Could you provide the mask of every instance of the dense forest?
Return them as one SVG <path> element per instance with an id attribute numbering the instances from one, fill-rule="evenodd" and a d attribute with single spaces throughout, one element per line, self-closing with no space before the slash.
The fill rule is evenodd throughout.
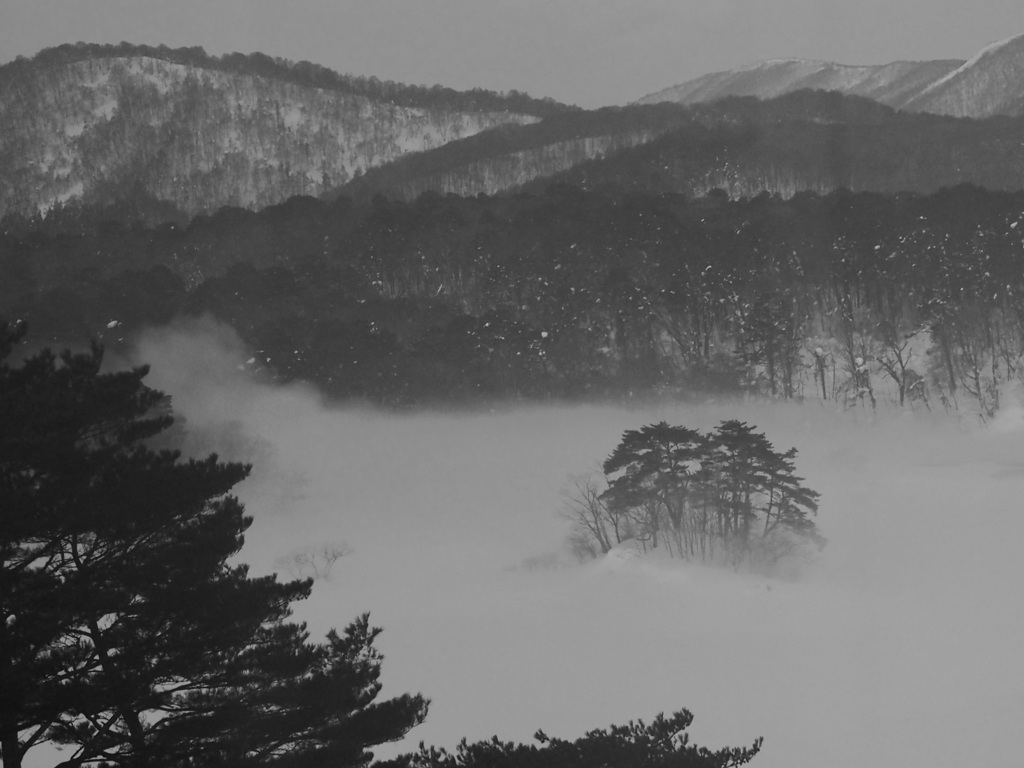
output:
<path id="1" fill-rule="evenodd" d="M 508 94 L 419 87 L 341 75 L 305 62 L 294 64 L 258 54 L 209 57 L 202 50 L 78 44 L 49 50 L 0 68 L 0 213 L 41 214 L 65 205 L 109 205 L 128 200 L 148 223 L 160 223 L 177 208 L 191 216 L 231 205 L 257 209 L 299 195 L 321 195 L 362 174 L 366 169 L 509 122 L 534 122 L 568 108 L 515 93 Z"/>
<path id="2" fill-rule="evenodd" d="M 871 408 L 881 399 L 907 406 L 958 409 L 987 418 L 997 411 L 1002 391 L 1019 377 L 1024 340 L 1024 193 L 1000 193 L 964 185 L 934 194 L 801 193 L 788 200 L 766 194 L 732 202 L 723 191 L 698 198 L 552 186 L 539 194 L 466 198 L 425 194 L 413 202 L 296 199 L 255 213 L 237 208 L 153 228 L 110 220 L 92 224 L 80 219 L 78 231 L 26 231 L 10 217 L 0 238 L 1 305 L 42 343 L 84 343 L 94 336 L 115 347 L 144 325 L 166 323 L 179 316 L 209 315 L 234 327 L 251 350 L 251 363 L 281 381 L 310 380 L 335 398 L 362 398 L 392 406 L 491 399 L 752 393 L 777 398 L 815 398 Z"/>

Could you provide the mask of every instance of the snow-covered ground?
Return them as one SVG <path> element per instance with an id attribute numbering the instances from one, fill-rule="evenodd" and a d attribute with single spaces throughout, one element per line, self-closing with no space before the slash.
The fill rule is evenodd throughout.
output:
<path id="1" fill-rule="evenodd" d="M 163 333 L 140 346 L 140 358 L 154 364 L 150 382 L 174 395 L 176 407 L 210 439 L 259 462 L 255 474 L 238 489 L 255 521 L 242 556 L 257 572 L 278 569 L 297 551 L 345 550 L 297 613 L 318 635 L 368 609 L 383 628 L 385 695 L 419 691 L 433 699 L 429 719 L 403 743 L 378 750 L 379 757 L 413 749 L 420 740 L 443 746 L 492 736 L 527 741 L 538 727 L 560 736 L 686 707 L 696 714 L 692 737 L 706 746 L 741 745 L 766 737 L 757 768 L 1013 765 L 1019 760 L 1015 734 L 1024 715 L 1024 509 L 1024 415 L 1011 408 L 1000 423 L 984 429 L 921 413 L 848 411 L 843 413 L 818 405 L 714 404 L 698 407 L 517 407 L 495 412 L 395 415 L 322 407 L 313 392 L 271 388 L 240 380 L 228 340 L 204 344 Z M 578 565 L 561 550 L 566 526 L 557 514 L 568 475 L 592 470 L 612 449 L 623 432 L 660 419 L 703 429 L 734 416 L 758 425 L 779 448 L 798 447 L 798 472 L 823 496 L 818 524 L 830 543 L 818 560 L 772 577 L 615 552 L 599 561 Z"/>

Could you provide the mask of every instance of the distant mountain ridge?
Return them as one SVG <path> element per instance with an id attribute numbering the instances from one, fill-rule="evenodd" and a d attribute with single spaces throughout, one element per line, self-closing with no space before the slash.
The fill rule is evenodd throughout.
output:
<path id="1" fill-rule="evenodd" d="M 13 212 L 29 215 L 70 201 L 100 205 L 128 196 L 163 201 L 190 215 L 226 206 L 263 207 L 299 194 L 317 195 L 407 153 L 429 149 L 498 125 L 527 123 L 572 108 L 515 92 L 507 94 L 410 86 L 338 74 L 308 62 L 292 63 L 259 54 L 210 57 L 200 48 L 171 49 L 129 45 L 105 46 L 78 44 L 49 49 L 30 59 L 19 59 L 0 68 L 0 215 Z"/>
<path id="2" fill-rule="evenodd" d="M 995 115 L 1018 115 L 1024 113 L 1024 35 L 1018 35 L 986 47 L 969 60 L 901 61 L 882 65 L 858 66 L 799 59 L 771 60 L 748 65 L 734 70 L 709 74 L 642 97 L 637 103 L 650 104 L 668 101 L 685 104 L 713 101 L 730 96 L 750 96 L 768 98 L 803 89 L 831 90 L 872 99 L 897 109 L 964 117 L 987 117 Z"/>
<path id="3" fill-rule="evenodd" d="M 506 94 L 405 85 L 340 74 L 308 62 L 293 63 L 261 54 L 209 56 L 200 48 L 68 44 L 0 66 L 0 219 L 47 217 L 53 225 L 77 227 L 76 221 L 179 222 L 226 207 L 258 209 L 298 196 L 390 196 L 410 201 L 425 192 L 468 196 L 537 189 L 553 182 L 701 195 L 716 189 L 736 197 L 837 189 L 926 192 L 965 182 L 1003 190 L 1024 188 L 1024 151 L 1013 115 L 1024 115 L 1024 35 L 985 48 L 968 61 L 897 62 L 877 67 L 855 67 L 794 59 L 777 60 L 704 77 L 645 98 L 649 103 L 587 111 L 513 91 Z M 955 122 L 930 112 L 973 118 Z"/>
<path id="4" fill-rule="evenodd" d="M 711 103 L 683 105 L 666 102 L 552 116 L 533 124 L 491 130 L 375 168 L 340 188 L 345 195 L 366 198 L 375 194 L 409 201 L 426 191 L 465 196 L 513 191 L 539 194 L 551 183 L 575 186 L 585 190 L 614 189 L 636 192 L 678 193 L 697 198 L 717 189 L 734 199 L 768 193 L 788 198 L 805 191 L 825 194 L 840 187 L 855 191 L 928 193 L 965 183 L 1006 191 L 1024 188 L 1024 116 L 981 119 L 957 119 L 926 113 L 902 112 L 866 98 L 829 91 L 806 89 L 763 100 L 752 97 L 727 97 Z"/>

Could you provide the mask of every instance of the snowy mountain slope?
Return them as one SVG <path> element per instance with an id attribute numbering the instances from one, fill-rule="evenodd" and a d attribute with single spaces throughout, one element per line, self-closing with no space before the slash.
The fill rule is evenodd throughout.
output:
<path id="1" fill-rule="evenodd" d="M 665 101 L 692 103 L 714 100 L 728 96 L 751 96 L 769 98 L 804 88 L 839 91 L 874 99 L 891 106 L 899 107 L 929 84 L 959 67 L 961 61 L 899 62 L 876 66 L 852 66 L 796 59 L 786 59 L 757 63 L 736 70 L 711 74 L 643 97 L 638 103 L 654 103 Z"/>
<path id="2" fill-rule="evenodd" d="M 316 195 L 406 153 L 432 148 L 496 125 L 536 121 L 538 116 L 515 112 L 490 98 L 482 108 L 466 109 L 440 99 L 418 105 L 325 87 L 314 87 L 263 71 L 236 71 L 143 55 L 110 55 L 41 65 L 20 63 L 17 74 L 0 78 L 0 197 L 0 215 L 13 211 L 29 213 L 72 200 L 101 203 L 126 194 L 144 194 L 170 202 L 188 214 L 226 206 L 261 207 L 299 194 Z"/>
<path id="3" fill-rule="evenodd" d="M 542 180 L 592 159 L 606 157 L 643 144 L 694 120 L 690 110 L 679 105 L 664 104 L 652 106 L 613 107 L 548 117 L 536 124 L 503 127 L 449 143 L 434 150 L 407 156 L 387 165 L 373 169 L 341 188 L 341 193 L 357 198 L 378 194 L 410 200 L 427 191 L 465 196 L 499 193 L 536 180 Z"/>
<path id="4" fill-rule="evenodd" d="M 516 151 L 496 157 L 472 161 L 432 175 L 411 179 L 399 185 L 384 189 L 389 195 L 412 199 L 427 191 L 464 196 L 473 196 L 481 193 L 491 195 L 520 186 L 534 179 L 542 179 L 571 168 L 590 159 L 645 143 L 655 136 L 654 131 L 639 129 L 630 133 L 577 137 L 536 148 Z M 361 185 L 357 182 L 343 191 L 350 193 L 359 189 Z"/>
<path id="5" fill-rule="evenodd" d="M 769 98 L 800 89 L 834 90 L 873 99 L 895 108 L 963 117 L 982 117 L 1020 114 L 1024 97 L 1024 35 L 1018 35 L 986 47 L 968 61 L 944 60 L 917 62 L 903 61 L 873 66 L 854 66 L 798 59 L 773 60 L 751 64 L 735 70 L 710 74 L 645 96 L 637 103 L 677 102 L 686 104 L 719 99 L 728 96 L 751 96 Z"/>
<path id="6" fill-rule="evenodd" d="M 923 62 L 896 62 L 876 67 L 848 68 L 869 70 L 862 79 L 845 91 L 851 94 L 873 99 L 890 106 L 899 107 L 934 79 L 940 77 L 958 64 L 958 60 L 940 60 Z M 826 90 L 842 90 L 831 83 L 820 85 L 812 80 L 802 87 L 820 88 Z M 837 70 L 848 69 L 837 65 L 833 65 Z"/>
<path id="7" fill-rule="evenodd" d="M 1018 35 L 986 47 L 967 62 L 930 85 L 907 104 L 907 109 L 958 116 L 983 117 L 1001 114 L 1021 114 L 1024 97 L 1024 35 Z"/>

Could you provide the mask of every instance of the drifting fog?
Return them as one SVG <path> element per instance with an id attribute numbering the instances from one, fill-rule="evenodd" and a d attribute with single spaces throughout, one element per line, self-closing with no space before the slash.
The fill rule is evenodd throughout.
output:
<path id="1" fill-rule="evenodd" d="M 693 741 L 709 747 L 746 745 L 765 736 L 757 768 L 1012 765 L 1019 756 L 1016 732 L 1024 714 L 1024 558 L 1024 416 L 1010 409 L 988 428 L 959 424 L 944 415 L 890 411 L 837 411 L 834 406 L 738 403 L 691 406 L 512 406 L 492 412 L 395 414 L 325 406 L 313 390 L 258 383 L 230 332 L 206 325 L 150 333 L 138 344 L 137 359 L 153 365 L 148 383 L 172 395 L 176 410 L 186 417 L 193 451 L 256 462 L 252 477 L 236 489 L 255 519 L 240 558 L 260 572 L 320 573 L 310 600 L 297 605 L 296 617 L 309 622 L 315 640 L 366 610 L 384 631 L 378 642 L 385 655 L 382 696 L 419 691 L 433 700 L 427 721 L 404 742 L 378 749 L 378 758 L 414 750 L 419 741 L 452 748 L 461 737 L 530 741 L 536 729 L 571 739 L 593 728 L 686 708 L 694 712 Z M 724 418 L 740 418 L 762 429 L 778 448 L 798 447 L 797 472 L 822 495 L 818 526 L 830 543 L 814 563 L 794 563 L 772 577 L 620 552 L 578 565 L 564 547 L 568 524 L 557 514 L 571 475 L 595 470 L 626 430 L 661 420 L 707 430 Z M 332 566 L 325 556 L 345 552 Z"/>

